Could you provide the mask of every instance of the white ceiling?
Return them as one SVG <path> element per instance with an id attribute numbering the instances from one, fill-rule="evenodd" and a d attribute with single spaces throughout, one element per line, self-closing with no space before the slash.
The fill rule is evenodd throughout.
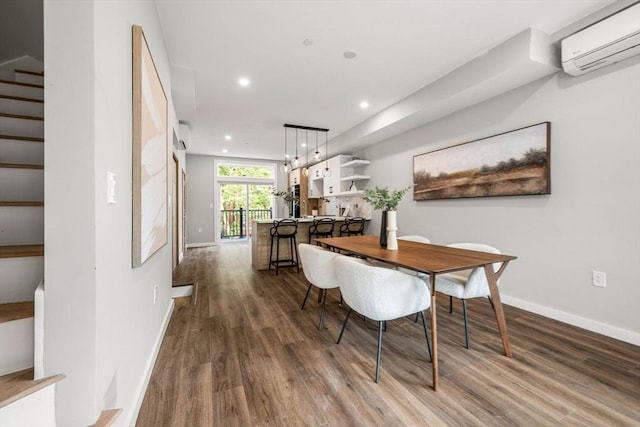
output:
<path id="1" fill-rule="evenodd" d="M 329 128 L 330 145 L 332 139 L 422 88 L 475 57 L 530 27 L 552 34 L 612 2 L 608 0 L 477 0 L 367 1 L 361 0 L 339 1 L 254 1 L 156 0 L 159 17 L 172 69 L 172 93 L 178 118 L 189 123 L 191 131 L 191 153 L 245 158 L 282 159 L 284 154 L 284 123 Z M 251 79 L 251 86 L 244 88 L 236 83 L 240 75 Z M 345 152 L 349 143 L 339 139 L 342 147 L 331 147 L 331 152 Z M 357 58 L 347 60 L 342 54 L 347 50 L 356 50 Z M 359 109 L 362 99 L 371 103 L 368 110 Z M 292 140 L 295 134 L 289 133 L 289 153 L 293 155 Z M 315 149 L 315 133 L 310 133 L 311 150 Z M 304 39 L 314 40 L 312 46 L 305 46 Z M 233 138 L 228 141 L 223 137 L 228 134 Z M 306 135 L 300 132 L 300 143 Z"/>

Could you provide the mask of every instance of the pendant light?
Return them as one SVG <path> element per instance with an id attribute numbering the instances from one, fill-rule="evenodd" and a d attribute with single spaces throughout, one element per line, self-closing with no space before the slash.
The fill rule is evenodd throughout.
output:
<path id="1" fill-rule="evenodd" d="M 285 132 L 285 155 L 284 162 L 280 169 L 282 173 L 287 174 L 291 171 L 291 167 L 288 162 L 287 143 L 287 131 L 286 126 L 284 130 Z"/>
<path id="2" fill-rule="evenodd" d="M 318 130 L 316 130 L 315 133 L 316 146 L 314 155 L 313 156 L 313 160 L 317 162 L 318 162 L 321 160 L 321 156 L 318 150 Z"/>
<path id="3" fill-rule="evenodd" d="M 323 177 L 330 177 L 331 175 L 331 170 L 329 169 L 328 162 L 328 153 L 329 155 L 328 148 L 328 136 L 326 131 L 325 133 L 325 168 L 323 171 Z"/>
<path id="4" fill-rule="evenodd" d="M 296 168 L 300 167 L 301 163 L 302 163 L 298 156 L 298 129 L 296 129 L 296 135 L 295 142 L 296 146 L 295 151 L 295 157 L 292 163 L 292 165 L 295 169 Z"/>
<path id="5" fill-rule="evenodd" d="M 305 167 L 303 173 L 304 176 L 307 177 L 309 176 L 309 158 L 308 139 L 308 130 L 305 130 L 305 142 L 306 162 Z"/>

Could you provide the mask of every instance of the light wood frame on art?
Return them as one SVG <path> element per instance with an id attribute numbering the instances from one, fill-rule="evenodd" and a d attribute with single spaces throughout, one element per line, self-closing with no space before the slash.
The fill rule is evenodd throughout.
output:
<path id="1" fill-rule="evenodd" d="M 167 133 L 167 99 L 141 26 L 132 25 L 132 112 L 133 116 L 132 143 L 133 202 L 132 215 L 132 267 L 140 266 L 168 242 L 167 181 Z"/>

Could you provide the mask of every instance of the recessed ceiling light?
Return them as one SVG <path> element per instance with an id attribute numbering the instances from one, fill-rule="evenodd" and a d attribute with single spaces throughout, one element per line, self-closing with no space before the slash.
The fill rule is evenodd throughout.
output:
<path id="1" fill-rule="evenodd" d="M 242 77 L 238 79 L 238 84 L 243 87 L 246 87 L 250 85 L 250 81 L 249 79 L 245 77 Z"/>
<path id="2" fill-rule="evenodd" d="M 225 135 L 225 140 L 230 140 L 232 139 L 230 135 Z"/>
<path id="3" fill-rule="evenodd" d="M 352 59 L 356 57 L 357 56 L 357 52 L 354 50 L 348 50 L 343 53 L 344 57 L 348 59 Z"/>
<path id="4" fill-rule="evenodd" d="M 229 151 L 226 149 L 222 149 L 222 153 L 226 153 Z"/>
<path id="5" fill-rule="evenodd" d="M 361 103 L 359 104 L 361 109 L 365 109 L 369 108 L 370 105 L 369 102 L 365 101 L 361 101 L 363 102 L 359 102 Z"/>
<path id="6" fill-rule="evenodd" d="M 301 143 L 301 147 L 305 147 L 308 145 L 305 143 Z"/>

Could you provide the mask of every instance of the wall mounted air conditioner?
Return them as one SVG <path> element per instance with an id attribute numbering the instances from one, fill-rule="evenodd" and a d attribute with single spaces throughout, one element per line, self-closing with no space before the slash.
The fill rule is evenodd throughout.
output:
<path id="1" fill-rule="evenodd" d="M 577 76 L 617 62 L 640 53 L 640 3 L 636 3 L 562 40 L 561 44 L 562 56 L 562 65 L 565 72 L 573 76 Z"/>
<path id="2" fill-rule="evenodd" d="M 188 150 L 190 146 L 190 130 L 188 124 L 179 123 L 178 132 L 179 133 L 178 138 L 178 149 L 184 150 Z"/>

